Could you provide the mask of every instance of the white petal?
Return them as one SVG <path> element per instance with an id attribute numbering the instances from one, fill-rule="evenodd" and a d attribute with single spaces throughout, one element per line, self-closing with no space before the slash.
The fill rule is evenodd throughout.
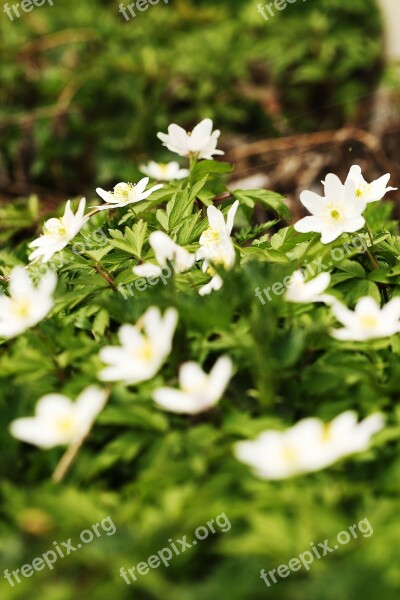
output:
<path id="1" fill-rule="evenodd" d="M 144 264 L 133 266 L 132 270 L 137 276 L 146 278 L 150 278 L 159 277 L 162 273 L 162 269 L 160 266 L 150 263 L 142 263 Z"/>
<path id="2" fill-rule="evenodd" d="M 239 202 L 237 199 L 232 205 L 227 213 L 226 228 L 228 234 L 231 234 L 233 228 L 235 216 L 238 208 L 239 206 Z"/>
<path id="3" fill-rule="evenodd" d="M 103 409 L 105 405 L 107 397 L 106 391 L 96 386 L 89 386 L 81 392 L 76 400 L 75 407 L 83 422 L 89 427 L 93 421 Z"/>
<path id="4" fill-rule="evenodd" d="M 198 363 L 194 362 L 186 362 L 180 367 L 179 376 L 180 387 L 186 392 L 191 392 L 194 390 L 202 390 L 206 388 L 208 381 L 208 377 L 202 369 Z"/>
<path id="5" fill-rule="evenodd" d="M 342 199 L 344 192 L 344 187 L 342 183 L 338 177 L 334 173 L 330 173 L 325 177 L 324 193 L 325 197 L 330 201 L 336 203 Z"/>
<path id="6" fill-rule="evenodd" d="M 300 195 L 300 200 L 304 207 L 312 214 L 316 216 L 320 216 L 321 210 L 325 208 L 325 202 L 324 198 L 317 194 L 311 191 L 305 190 Z"/>
<path id="7" fill-rule="evenodd" d="M 353 165 L 350 169 L 348 175 L 346 179 L 346 183 L 349 179 L 350 180 L 354 181 L 357 185 L 363 180 L 361 167 L 358 165 Z"/>
<path id="8" fill-rule="evenodd" d="M 189 394 L 186 394 L 178 390 L 171 388 L 159 388 L 154 391 L 153 398 L 157 404 L 163 408 L 175 413 L 184 414 L 195 414 L 201 411 L 202 407 L 197 404 Z"/>
<path id="9" fill-rule="evenodd" d="M 227 386 L 232 375 L 232 363 L 231 359 L 227 356 L 221 356 L 217 361 L 210 372 L 209 379 L 210 396 L 215 400 L 219 400 L 224 393 Z"/>
<path id="10" fill-rule="evenodd" d="M 109 192 L 104 190 L 101 188 L 96 188 L 96 192 L 105 202 L 110 203 L 114 201 L 113 195 Z"/>
<path id="11" fill-rule="evenodd" d="M 20 440 L 37 446 L 45 449 L 54 447 L 58 445 L 67 443 L 63 437 L 53 429 L 49 427 L 49 423 L 45 420 L 38 419 L 33 417 L 31 418 L 22 418 L 14 420 L 10 425 L 10 432 L 12 436 Z"/>
<path id="12" fill-rule="evenodd" d="M 317 232 L 321 232 L 323 224 L 319 218 L 312 216 L 307 216 L 298 221 L 294 226 L 295 231 L 300 233 Z"/>

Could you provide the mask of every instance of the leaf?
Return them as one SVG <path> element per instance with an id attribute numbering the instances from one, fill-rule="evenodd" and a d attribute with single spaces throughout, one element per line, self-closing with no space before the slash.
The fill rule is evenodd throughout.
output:
<path id="1" fill-rule="evenodd" d="M 283 196 L 274 192 L 262 189 L 255 190 L 235 190 L 233 193 L 234 197 L 238 199 L 242 203 L 252 208 L 258 203 L 272 210 L 287 221 L 290 220 L 290 211 L 283 201 Z"/>

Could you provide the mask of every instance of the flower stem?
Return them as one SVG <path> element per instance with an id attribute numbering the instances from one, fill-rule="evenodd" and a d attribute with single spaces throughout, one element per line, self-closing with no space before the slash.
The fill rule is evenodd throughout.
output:
<path id="1" fill-rule="evenodd" d="M 371 253 L 367 247 L 366 253 L 371 263 L 373 269 L 375 270 L 379 269 L 379 265 L 376 259 L 375 252 L 375 246 L 373 238 L 371 231 L 365 222 L 365 226 L 371 245 Z M 378 284 L 379 289 L 382 293 L 382 295 L 384 302 L 389 302 L 388 290 L 386 284 Z"/>

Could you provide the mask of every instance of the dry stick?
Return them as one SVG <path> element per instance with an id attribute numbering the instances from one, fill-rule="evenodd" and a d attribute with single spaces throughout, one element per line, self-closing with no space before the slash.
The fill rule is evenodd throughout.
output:
<path id="1" fill-rule="evenodd" d="M 77 455 L 81 447 L 89 435 L 93 426 L 93 423 L 91 426 L 80 439 L 75 442 L 71 443 L 63 455 L 61 459 L 57 465 L 53 473 L 52 477 L 52 481 L 56 483 L 60 483 L 63 479 L 71 466 Z M 111 387 L 106 388 L 106 400 L 104 406 L 107 401 L 111 390 Z"/>
<path id="2" fill-rule="evenodd" d="M 16 123 L 22 126 L 29 124 L 35 120 L 45 119 L 59 116 L 68 112 L 80 112 L 79 107 L 72 105 L 68 102 L 61 104 L 61 103 L 48 107 L 42 107 L 29 112 L 23 112 L 3 118 L 0 122 L 0 128 L 8 126 L 10 124 Z"/>
<path id="3" fill-rule="evenodd" d="M 358 141 L 375 153 L 380 163 L 389 171 L 394 170 L 394 165 L 387 157 L 381 146 L 379 138 L 365 130 L 352 127 L 346 127 L 337 131 L 326 131 L 295 135 L 274 139 L 262 140 L 236 147 L 229 152 L 229 160 L 232 162 L 261 154 L 273 152 L 282 152 L 294 149 L 300 150 L 327 144 L 343 143 L 351 141 Z"/>
<path id="4" fill-rule="evenodd" d="M 52 476 L 52 481 L 56 483 L 60 483 L 66 474 L 71 465 L 89 433 L 88 431 L 81 439 L 74 443 L 69 446 L 59 462 Z"/>

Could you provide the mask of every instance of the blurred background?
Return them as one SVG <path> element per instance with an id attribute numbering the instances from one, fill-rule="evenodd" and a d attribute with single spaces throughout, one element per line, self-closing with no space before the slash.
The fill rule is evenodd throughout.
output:
<path id="1" fill-rule="evenodd" d="M 54 7 L 47 3 L 11 21 L 5 12 L 1 12 L 0 121 L 0 202 L 34 193 L 51 205 L 72 196 L 92 194 L 96 186 L 108 187 L 119 181 L 135 181 L 138 164 L 149 159 L 170 160 L 171 154 L 160 146 L 155 134 L 174 121 L 190 129 L 199 120 L 209 115 L 222 132 L 221 144 L 230 160 L 237 164 L 234 179 L 248 179 L 249 185 L 274 189 L 292 198 L 330 169 L 342 175 L 354 160 L 367 167 L 371 176 L 389 171 L 398 176 L 399 137 L 398 104 L 399 77 L 389 65 L 400 53 L 396 28 L 400 28 L 399 0 L 299 0 L 266 21 L 257 7 L 267 3 L 254 1 L 171 0 L 168 4 L 161 1 L 127 21 L 112 0 L 93 0 L 89 2 L 54 0 Z M 386 26 L 381 9 L 383 5 L 387 13 Z"/>

